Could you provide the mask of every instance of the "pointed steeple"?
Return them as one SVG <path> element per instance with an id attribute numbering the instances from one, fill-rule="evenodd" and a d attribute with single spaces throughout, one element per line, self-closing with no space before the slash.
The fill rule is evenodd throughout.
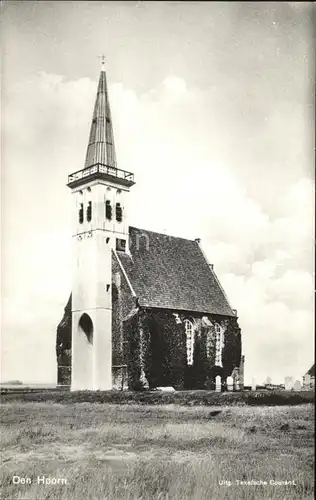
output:
<path id="1" fill-rule="evenodd" d="M 93 180 L 99 179 L 103 181 L 115 182 L 119 186 L 131 187 L 134 183 L 134 175 L 130 172 L 117 168 L 114 140 L 106 77 L 103 58 L 94 110 L 93 115 L 85 161 L 84 168 L 69 175 L 67 186 L 72 189 L 86 184 Z"/>
<path id="2" fill-rule="evenodd" d="M 110 108 L 108 94 L 106 76 L 104 65 L 104 61 L 102 61 L 102 65 L 100 75 L 97 93 L 94 109 L 89 139 L 84 168 L 91 167 L 98 164 L 113 168 L 117 167 L 113 132 Z"/>

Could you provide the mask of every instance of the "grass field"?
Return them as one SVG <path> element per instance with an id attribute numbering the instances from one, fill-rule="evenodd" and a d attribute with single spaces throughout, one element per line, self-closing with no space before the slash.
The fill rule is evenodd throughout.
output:
<path id="1" fill-rule="evenodd" d="M 50 402 L 66 404 L 81 403 L 85 402 L 87 403 L 140 404 L 157 405 L 174 404 L 190 406 L 202 405 L 209 406 L 217 405 L 221 406 L 232 405 L 285 405 L 294 405 L 315 402 L 315 391 L 283 391 L 285 390 L 261 391 L 219 392 L 203 390 L 196 390 L 178 391 L 170 393 L 158 391 L 77 391 L 73 392 L 66 388 L 61 387 L 52 389 L 20 387 L 10 388 L 1 386 L 1 397 L 3 402 Z"/>
<path id="2" fill-rule="evenodd" d="M 1 407 L 2 439 L 2 499 L 98 500 L 115 499 L 143 500 L 264 499 L 313 499 L 313 476 L 314 448 L 313 435 L 314 407 L 310 404 L 295 406 L 231 406 L 221 407 L 162 405 L 153 406 L 132 404 L 126 405 L 82 403 L 60 404 L 56 403 L 6 402 Z M 267 485 L 237 484 L 251 480 L 266 481 Z M 269 485 L 270 481 L 293 481 L 297 484 L 280 485 Z M 13 479 L 17 482 L 29 477 L 32 484 L 13 484 Z M 61 484 L 41 484 L 53 477 Z"/>

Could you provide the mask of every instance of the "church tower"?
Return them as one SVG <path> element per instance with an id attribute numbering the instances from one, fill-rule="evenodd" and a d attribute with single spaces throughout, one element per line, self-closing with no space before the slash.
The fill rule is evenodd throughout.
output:
<path id="1" fill-rule="evenodd" d="M 72 239 L 73 247 L 72 306 L 72 390 L 108 390 L 112 388 L 112 299 L 111 295 L 112 271 L 112 251 L 128 251 L 129 247 L 128 237 L 129 233 L 126 214 L 126 198 L 130 188 L 134 183 L 133 174 L 117 168 L 105 68 L 103 61 L 99 80 L 84 168 L 68 176 L 68 186 L 71 190 L 73 203 Z"/>

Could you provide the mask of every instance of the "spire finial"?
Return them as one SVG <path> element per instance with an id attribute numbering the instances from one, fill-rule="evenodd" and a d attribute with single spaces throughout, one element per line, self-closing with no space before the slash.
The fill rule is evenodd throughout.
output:
<path id="1" fill-rule="evenodd" d="M 101 71 L 105 71 L 105 55 L 103 54 L 99 56 L 98 56 L 101 62 Z"/>

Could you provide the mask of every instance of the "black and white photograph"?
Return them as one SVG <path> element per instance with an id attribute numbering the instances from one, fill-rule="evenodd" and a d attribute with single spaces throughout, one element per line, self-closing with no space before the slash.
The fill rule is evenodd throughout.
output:
<path id="1" fill-rule="evenodd" d="M 311 500 L 314 496 L 315 356 L 314 352 L 315 96 L 315 7 L 314 2 L 2 0 L 1 5 L 1 373 L 1 500 Z"/>

